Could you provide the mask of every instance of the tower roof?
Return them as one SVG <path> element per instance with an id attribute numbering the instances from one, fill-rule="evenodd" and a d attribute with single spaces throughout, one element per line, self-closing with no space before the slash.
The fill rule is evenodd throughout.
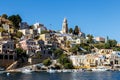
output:
<path id="1" fill-rule="evenodd" d="M 63 21 L 65 23 L 67 23 L 67 19 L 65 17 Z"/>

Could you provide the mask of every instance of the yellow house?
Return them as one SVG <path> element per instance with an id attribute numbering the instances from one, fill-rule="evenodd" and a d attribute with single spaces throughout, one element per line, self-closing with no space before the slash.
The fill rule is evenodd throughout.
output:
<path id="1" fill-rule="evenodd" d="M 95 55 L 91 54 L 87 54 L 86 57 L 85 67 L 86 66 L 88 67 L 86 68 L 95 67 L 96 67 L 96 60 Z"/>
<path id="2" fill-rule="evenodd" d="M 50 39 L 50 34 L 41 34 L 39 38 L 40 40 L 47 41 Z"/>
<path id="3" fill-rule="evenodd" d="M 96 67 L 97 66 L 96 61 L 97 61 L 97 57 L 93 54 L 88 54 L 86 55 L 71 55 L 70 58 L 72 62 L 74 67 L 77 68 L 88 68 L 88 69 L 92 67 Z"/>
<path id="4" fill-rule="evenodd" d="M 113 49 L 101 49 L 100 48 L 99 53 L 103 55 L 110 54 L 113 52 Z"/>

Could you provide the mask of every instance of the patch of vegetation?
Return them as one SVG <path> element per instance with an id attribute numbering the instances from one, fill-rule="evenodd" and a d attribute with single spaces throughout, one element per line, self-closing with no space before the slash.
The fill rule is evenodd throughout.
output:
<path id="1" fill-rule="evenodd" d="M 74 68 L 71 61 L 67 56 L 67 55 L 64 54 L 62 55 L 61 56 L 58 60 L 58 62 L 62 65 L 64 65 L 62 66 L 66 69 L 73 69 Z"/>
<path id="2" fill-rule="evenodd" d="M 46 58 L 43 62 L 44 65 L 47 66 L 51 65 L 52 62 L 51 61 L 49 57 L 47 60 Z"/>

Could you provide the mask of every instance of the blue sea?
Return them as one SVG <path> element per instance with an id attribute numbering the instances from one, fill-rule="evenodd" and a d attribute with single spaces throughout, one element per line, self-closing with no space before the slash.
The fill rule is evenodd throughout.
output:
<path id="1" fill-rule="evenodd" d="M 54 73 L 40 72 L 34 72 L 26 74 L 24 73 L 10 73 L 8 76 L 7 73 L 4 73 L 0 74 L 0 80 L 120 80 L 120 72 L 118 71 L 107 71 L 105 72 L 66 72 L 62 73 L 64 72 L 58 73 Z"/>

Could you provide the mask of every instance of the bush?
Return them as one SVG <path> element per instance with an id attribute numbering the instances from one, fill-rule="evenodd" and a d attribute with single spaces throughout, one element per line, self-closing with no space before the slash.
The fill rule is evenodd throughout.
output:
<path id="1" fill-rule="evenodd" d="M 55 67 L 55 69 L 61 69 L 61 66 L 56 64 L 54 65 Z"/>
<path id="2" fill-rule="evenodd" d="M 57 49 L 53 51 L 54 55 L 57 59 L 59 57 L 63 54 L 63 50 L 59 48 L 57 48 Z"/>
<path id="3" fill-rule="evenodd" d="M 45 30 L 40 32 L 42 33 L 41 34 L 51 33 L 49 31 Z"/>
<path id="4" fill-rule="evenodd" d="M 59 63 L 63 65 L 65 69 L 73 69 L 73 66 L 71 61 L 66 55 L 62 55 L 58 60 L 59 60 Z"/>
<path id="5" fill-rule="evenodd" d="M 64 68 L 67 69 L 73 69 L 73 67 L 72 63 L 66 63 L 65 65 L 64 63 Z"/>
<path id="6" fill-rule="evenodd" d="M 17 38 L 21 38 L 23 34 L 22 32 L 17 31 L 16 36 Z"/>
<path id="7" fill-rule="evenodd" d="M 49 59 L 45 59 L 43 62 L 44 65 L 47 66 L 51 65 L 51 63 L 52 63 L 50 59 L 48 58 Z"/>

